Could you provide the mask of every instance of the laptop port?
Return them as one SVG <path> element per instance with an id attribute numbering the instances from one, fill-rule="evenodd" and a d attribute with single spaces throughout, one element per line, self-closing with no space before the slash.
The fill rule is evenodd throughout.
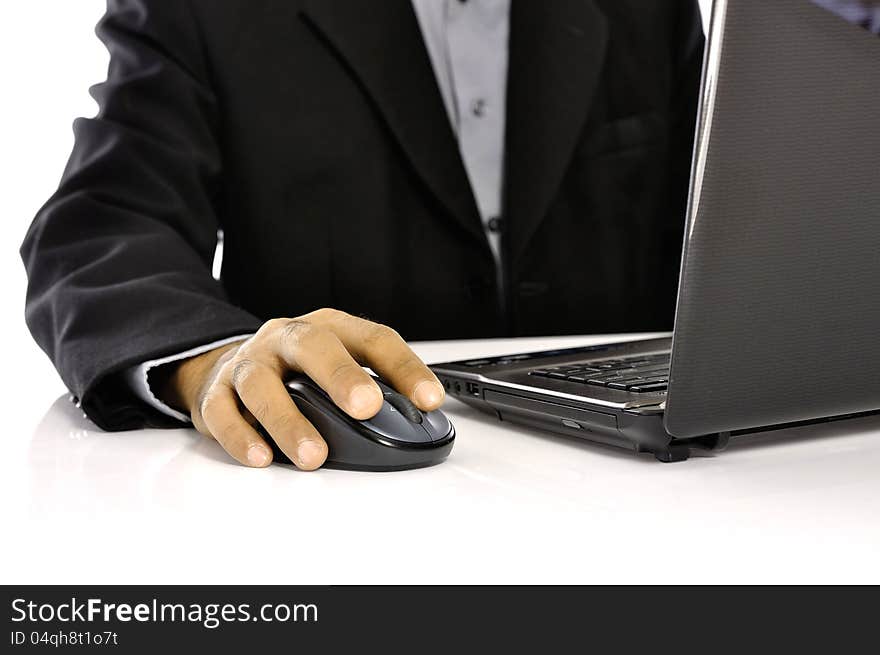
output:
<path id="1" fill-rule="evenodd" d="M 466 385 L 466 390 L 468 394 L 479 397 L 481 395 L 479 386 L 475 383 L 469 382 Z"/>

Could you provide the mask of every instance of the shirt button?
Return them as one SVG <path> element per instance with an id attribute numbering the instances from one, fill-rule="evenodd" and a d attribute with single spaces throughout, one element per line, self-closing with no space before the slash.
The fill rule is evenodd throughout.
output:
<path id="1" fill-rule="evenodd" d="M 486 109 L 486 103 L 485 99 L 479 98 L 472 102 L 471 107 L 471 111 L 474 116 L 478 118 L 484 116 Z"/>
<path id="2" fill-rule="evenodd" d="M 502 219 L 499 217 L 491 217 L 487 222 L 487 227 L 489 231 L 493 233 L 499 233 L 502 229 Z"/>

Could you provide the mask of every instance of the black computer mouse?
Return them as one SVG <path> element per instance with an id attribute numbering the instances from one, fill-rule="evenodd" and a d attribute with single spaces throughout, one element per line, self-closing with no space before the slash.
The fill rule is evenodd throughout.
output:
<path id="1" fill-rule="evenodd" d="M 427 412 L 421 411 L 406 397 L 395 391 L 381 380 L 375 379 L 384 395 L 383 407 L 374 418 L 361 421 L 352 418 L 336 405 L 324 391 L 308 377 L 298 376 L 287 383 L 290 394 L 300 411 L 312 423 L 328 444 L 328 457 L 324 467 L 353 470 L 382 471 L 402 470 L 429 466 L 441 462 L 452 452 L 455 436 L 454 428 L 446 416 L 438 410 Z M 264 430 L 259 431 L 272 448 L 275 462 L 286 463 L 292 462 Z"/>

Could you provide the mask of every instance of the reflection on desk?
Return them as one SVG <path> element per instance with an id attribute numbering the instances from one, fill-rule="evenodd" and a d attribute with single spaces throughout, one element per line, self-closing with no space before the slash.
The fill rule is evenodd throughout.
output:
<path id="1" fill-rule="evenodd" d="M 245 583 L 472 582 L 880 581 L 876 552 L 880 542 L 880 419 L 873 417 L 737 438 L 723 454 L 672 465 L 661 465 L 652 458 L 506 424 L 450 399 L 445 408 L 459 435 L 449 460 L 432 468 L 393 473 L 365 473 L 325 470 L 307 474 L 281 465 L 255 471 L 235 464 L 214 442 L 190 430 L 102 433 L 64 396 L 54 401 L 28 443 L 7 460 L 4 484 L 15 538 L 6 544 L 1 573 L 5 582 Z M 601 342 L 601 337 L 422 343 L 414 347 L 427 362 Z"/>

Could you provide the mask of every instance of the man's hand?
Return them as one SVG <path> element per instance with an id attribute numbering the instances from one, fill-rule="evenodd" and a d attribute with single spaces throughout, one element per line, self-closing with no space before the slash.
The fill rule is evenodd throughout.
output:
<path id="1" fill-rule="evenodd" d="M 438 408 L 444 400 L 444 389 L 435 376 L 392 328 L 330 309 L 322 309 L 297 318 L 280 318 L 267 321 L 251 339 L 211 351 L 178 363 L 159 386 L 158 395 L 169 405 L 189 412 L 195 426 L 201 432 L 216 439 L 230 455 L 243 464 L 255 467 L 265 467 L 272 461 L 272 451 L 252 425 L 254 419 L 264 427 L 284 453 L 301 469 L 312 470 L 321 466 L 327 457 L 327 445 L 314 427 L 299 411 L 287 392 L 284 381 L 292 371 L 305 373 L 329 394 L 332 400 L 351 417 L 361 420 L 371 418 L 382 408 L 383 393 L 360 364 L 368 366 L 420 408 L 427 411 Z"/>

